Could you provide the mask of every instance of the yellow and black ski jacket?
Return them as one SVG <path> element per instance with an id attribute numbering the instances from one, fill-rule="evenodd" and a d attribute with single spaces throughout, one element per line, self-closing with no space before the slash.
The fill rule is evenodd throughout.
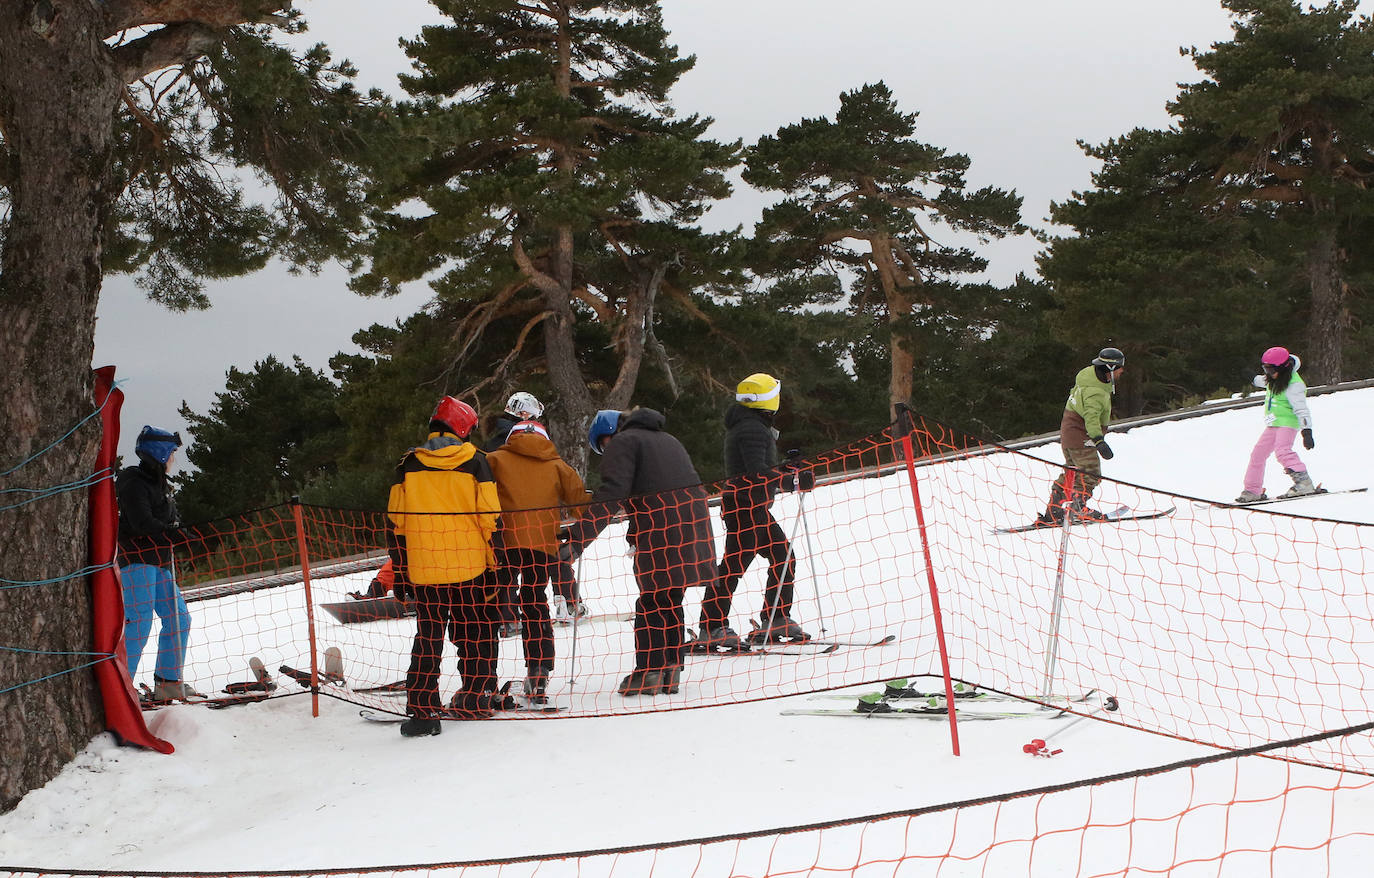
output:
<path id="1" fill-rule="evenodd" d="M 418 584 L 458 583 L 470 580 L 496 565 L 490 540 L 497 527 L 500 510 L 497 487 L 485 458 L 475 445 L 447 433 L 431 433 L 425 444 L 409 451 L 398 465 L 388 501 L 389 544 L 396 575 Z"/>

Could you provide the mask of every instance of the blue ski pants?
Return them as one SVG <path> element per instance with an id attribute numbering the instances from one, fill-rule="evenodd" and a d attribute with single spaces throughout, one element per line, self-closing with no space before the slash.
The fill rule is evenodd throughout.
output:
<path id="1" fill-rule="evenodd" d="M 134 676 L 151 631 L 154 615 L 161 619 L 155 674 L 161 680 L 181 681 L 183 663 L 190 630 L 190 614 L 170 569 L 152 565 L 134 563 L 120 569 L 125 609 L 125 639 L 130 677 Z"/>

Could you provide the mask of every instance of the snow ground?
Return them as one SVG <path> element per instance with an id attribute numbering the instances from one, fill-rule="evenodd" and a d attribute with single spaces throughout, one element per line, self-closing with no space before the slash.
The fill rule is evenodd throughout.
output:
<path id="1" fill-rule="evenodd" d="M 1066 733 L 1058 759 L 1031 759 L 1020 746 L 1032 737 L 1050 737 L 1064 720 L 1037 719 L 961 724 L 962 756 L 953 757 L 946 723 L 781 716 L 783 708 L 842 705 L 801 696 L 728 705 L 732 700 L 845 685 L 932 670 L 923 569 L 881 570 L 845 551 L 848 544 L 881 539 L 887 515 L 896 534 L 912 531 L 904 475 L 838 485 L 810 510 L 817 550 L 804 561 L 825 582 L 859 571 L 834 597 L 835 627 L 846 633 L 898 632 L 891 649 L 839 652 L 829 659 L 693 659 L 675 706 L 719 704 L 705 709 L 532 721 L 449 723 L 439 738 L 402 740 L 394 727 L 361 721 L 356 704 L 325 698 L 313 719 L 307 694 L 224 711 L 179 706 L 149 715 L 152 731 L 177 745 L 173 756 L 120 748 L 102 734 L 54 780 L 0 819 L 0 863 L 46 873 L 62 869 L 238 871 L 386 867 L 594 850 L 754 832 L 960 801 L 1169 763 L 1215 751 L 1181 740 L 1087 720 Z M 1243 746 L 1368 719 L 1361 691 L 1369 674 L 1370 612 L 1361 618 L 1365 571 L 1348 569 L 1370 548 L 1368 530 L 1185 502 L 1159 527 L 1116 525 L 1073 537 L 1089 547 L 1069 584 L 1081 595 L 1066 607 L 1058 680 L 1113 688 L 1123 699 L 1123 718 L 1153 728 Z M 1016 458 L 1017 480 L 1003 455 L 996 462 L 965 461 L 919 471 L 957 671 L 980 668 L 980 682 L 1034 693 L 1043 672 L 1043 637 L 1014 623 L 1025 613 L 1015 586 L 1054 566 L 1057 534 L 989 537 L 990 526 L 1022 522 L 1042 505 L 1052 468 Z M 1240 802 L 1242 788 L 1267 789 L 1240 819 L 1205 828 L 1258 851 L 1258 860 L 1201 861 L 1174 874 L 1366 874 L 1374 839 L 1359 836 L 1316 868 L 1268 855 L 1275 843 L 1266 821 L 1286 805 L 1322 841 L 1327 833 L 1374 825 L 1374 791 L 1266 800 L 1287 787 L 1334 785 L 1336 772 L 1253 759 L 1213 772 L 1184 772 L 1181 806 L 1173 783 L 1093 790 L 1093 808 L 1125 795 L 1126 814 L 1176 813 L 1203 794 Z M 967 808 L 957 835 L 935 814 L 913 831 L 903 822 L 832 830 L 786 842 L 734 843 L 596 860 L 558 860 L 489 874 L 760 874 L 820 862 L 819 850 L 857 846 L 879 861 L 932 843 L 936 856 L 985 818 Z M 1104 467 L 1112 478 L 1188 496 L 1228 500 L 1238 492 L 1246 457 L 1260 426 L 1256 409 L 1131 430 L 1111 439 L 1117 456 Z M 1332 488 L 1366 486 L 1370 477 L 1362 445 L 1374 420 L 1374 388 L 1313 398 L 1318 448 L 1304 454 L 1316 480 Z M 556 691 L 577 712 L 663 708 L 660 698 L 628 706 L 608 693 L 626 666 L 624 631 L 583 636 L 578 692 Z M 1235 648 L 1255 624 L 1293 660 L 1270 679 L 1217 680 Z M 1374 497 L 1366 493 L 1312 498 L 1274 508 L 1308 516 L 1374 524 Z M 1325 673 L 1337 677 L 1328 710 L 1287 723 L 1245 702 L 1262 691 L 1280 711 Z M 1175 857 L 1191 843 L 1166 826 L 1152 839 L 1149 823 L 1131 826 L 1133 847 Z M 1036 855 L 1036 874 L 1066 874 L 1084 853 L 1076 842 L 1060 856 L 1047 838 Z M 1159 506 L 1162 498 L 1110 483 L 1099 490 L 1100 505 Z M 1032 797 L 997 811 L 998 826 L 1045 825 Z M 222 647 L 201 647 L 200 659 L 237 680 L 243 658 Z M 1109 622 L 1139 610 L 1140 643 L 1116 643 Z M 619 541 L 606 536 L 587 557 L 592 566 L 625 563 Z M 1351 655 L 1300 659 L 1304 641 L 1349 643 Z M 1272 534 L 1279 550 L 1250 571 L 1240 555 Z M 758 598 L 761 564 L 741 584 L 739 615 Z M 1369 770 L 1368 736 L 1335 756 Z M 374 683 L 395 678 L 405 657 L 394 649 L 394 665 L 369 668 Z M 967 874 L 1028 874 L 1026 868 L 974 863 Z M 1213 708 L 1192 715 L 1183 705 L 1159 703 L 1171 693 Z M 287 651 L 301 633 L 285 625 L 268 633 Z M 326 598 L 357 586 L 342 578 L 316 584 Z M 197 604 L 197 627 L 234 624 Z M 1214 630 L 1175 625 L 1184 610 L 1219 626 Z M 1174 640 L 1154 665 L 1148 636 Z M 1095 583 L 1093 570 L 1124 571 L 1121 582 Z M 939 860 L 915 861 L 911 874 L 935 874 Z M 795 499 L 782 498 L 778 518 L 793 521 Z M 712 678 L 716 661 L 750 662 Z M 1270 493 L 1287 482 L 1271 463 Z M 397 622 L 389 642 L 403 642 L 407 622 Z M 1244 822 L 1260 836 L 1250 843 L 1236 826 Z M 1057 446 L 1034 452 L 1057 465 Z M 1284 557 L 1284 541 L 1296 543 L 1298 559 Z M 968 496 L 972 486 L 990 486 L 991 496 Z M 953 860 L 939 874 L 966 874 Z M 1249 586 L 1237 602 L 1227 588 Z"/>

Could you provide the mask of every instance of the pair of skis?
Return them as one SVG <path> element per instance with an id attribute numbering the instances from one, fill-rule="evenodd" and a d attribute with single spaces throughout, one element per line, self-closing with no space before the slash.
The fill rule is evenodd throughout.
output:
<path id="1" fill-rule="evenodd" d="M 876 639 L 866 640 L 813 639 L 769 642 L 753 644 L 743 640 L 738 640 L 738 645 L 724 648 L 701 645 L 699 641 L 691 640 L 684 643 L 684 655 L 708 655 L 722 657 L 734 656 L 795 655 L 799 656 L 832 654 L 842 648 L 869 648 L 882 646 L 896 641 L 895 635 L 889 634 Z"/>
<path id="2" fill-rule="evenodd" d="M 907 679 L 889 681 L 882 691 L 859 696 L 856 704 L 847 708 L 793 708 L 781 710 L 781 715 L 802 716 L 835 716 L 896 719 L 943 719 L 948 717 L 948 700 L 945 692 L 926 691 L 908 684 Z M 1093 689 L 1076 696 L 1053 696 L 1043 702 L 991 691 L 957 682 L 954 687 L 956 716 L 960 721 L 1040 718 L 1058 719 L 1071 714 L 1070 707 L 1108 697 Z M 855 695 L 839 693 L 821 693 L 812 698 L 853 700 Z M 1012 704 L 1019 705 L 1020 709 L 1009 709 Z"/>
<path id="3" fill-rule="evenodd" d="M 260 658 L 255 656 L 248 661 L 253 680 L 228 684 L 223 690 L 224 695 L 175 700 L 155 699 L 152 690 L 145 684 L 140 684 L 141 693 L 140 705 L 143 710 L 153 710 L 177 703 L 202 705 L 210 709 L 219 709 L 266 700 L 274 693 L 277 687 Z"/>
<path id="4" fill-rule="evenodd" d="M 546 699 L 537 702 L 530 699 L 524 691 L 512 692 L 512 681 L 507 681 L 499 691 L 498 696 L 509 696 L 514 703 L 513 707 L 503 709 L 477 710 L 450 708 L 442 708 L 435 718 L 454 720 L 514 719 L 538 715 L 556 714 L 565 711 L 567 707 L 548 704 Z M 359 711 L 360 717 L 371 722 L 390 724 L 404 722 L 409 716 L 394 712 L 364 708 Z M 406 694 L 403 687 L 398 694 Z"/>
<path id="5" fill-rule="evenodd" d="M 1138 521 L 1162 518 L 1171 515 L 1176 511 L 1176 507 L 1159 510 L 1140 512 L 1133 511 L 1130 507 L 1123 505 L 1100 516 L 1082 517 L 1074 517 L 1072 527 L 1099 524 L 1109 524 L 1127 521 Z M 1011 534 L 1042 530 L 1057 530 L 1062 528 L 1062 522 L 1047 523 L 1038 521 L 1025 525 L 997 528 L 992 529 L 994 534 Z"/>
<path id="6" fill-rule="evenodd" d="M 1206 505 L 1228 508 L 1240 508 L 1261 507 L 1276 503 L 1305 499 L 1318 496 L 1326 495 L 1356 493 L 1363 493 L 1367 491 L 1368 487 L 1362 487 L 1351 489 L 1329 490 L 1319 485 L 1313 493 L 1290 496 L 1280 496 L 1249 502 L 1234 502 L 1204 501 Z"/>

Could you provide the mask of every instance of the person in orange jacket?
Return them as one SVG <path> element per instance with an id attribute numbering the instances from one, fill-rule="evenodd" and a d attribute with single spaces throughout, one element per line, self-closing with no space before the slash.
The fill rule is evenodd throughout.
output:
<path id="1" fill-rule="evenodd" d="M 440 400 L 430 420 L 428 440 L 406 454 L 398 465 L 388 501 L 388 547 L 394 571 L 393 593 L 398 600 L 416 602 L 417 626 L 406 682 L 408 720 L 400 726 L 403 737 L 440 734 L 443 706 L 437 689 L 446 625 L 455 621 L 462 640 L 458 658 L 463 687 L 454 697 L 451 707 L 475 714 L 497 706 L 496 677 L 500 588 L 493 571 L 495 563 L 492 541 L 500 515 L 498 491 L 485 457 L 467 438 L 477 422 L 477 413 L 467 404 L 448 396 Z"/>
<path id="2" fill-rule="evenodd" d="M 394 583 L 394 562 L 389 558 L 382 566 L 372 580 L 366 592 L 348 592 L 348 597 L 355 600 L 364 600 L 381 598 L 392 592 Z"/>
<path id="3" fill-rule="evenodd" d="M 487 454 L 487 460 L 497 484 L 499 500 L 503 511 L 497 560 L 512 581 L 518 581 L 518 604 L 522 618 L 521 630 L 526 670 L 526 692 L 532 703 L 544 703 L 548 678 L 553 668 L 554 647 L 547 588 L 557 569 L 561 508 L 585 501 L 586 491 L 580 475 L 561 459 L 545 428 L 535 420 L 526 420 L 513 425 L 503 446 Z"/>

